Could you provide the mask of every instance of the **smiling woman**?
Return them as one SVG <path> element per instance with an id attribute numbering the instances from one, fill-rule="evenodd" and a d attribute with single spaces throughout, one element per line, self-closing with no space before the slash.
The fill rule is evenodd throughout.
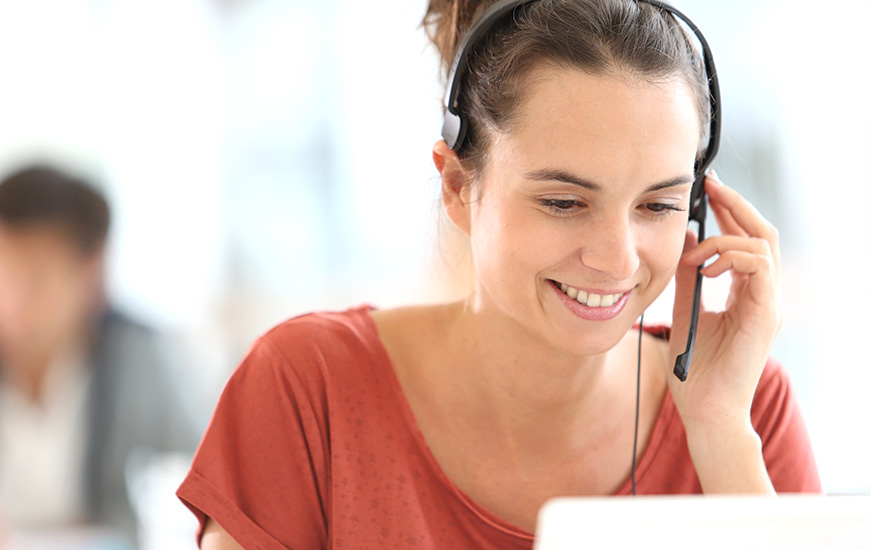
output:
<path id="1" fill-rule="evenodd" d="M 432 1 L 425 21 L 448 67 L 461 66 L 459 50 L 474 49 L 459 87 L 458 114 L 449 100 L 445 138 L 432 149 L 446 215 L 468 239 L 477 277 L 468 296 L 459 302 L 381 310 L 368 307 L 302 316 L 282 324 L 258 340 L 227 386 L 179 495 L 200 520 L 203 548 L 532 548 L 538 508 L 553 496 L 686 493 L 764 493 L 820 490 L 815 464 L 785 370 L 767 356 L 780 325 L 778 232 L 746 200 L 713 177 L 695 179 L 710 136 L 709 94 L 701 57 L 676 19 L 655 3 L 630 0 Z M 711 278 L 729 272 L 734 280 L 726 310 L 701 314 L 691 374 L 684 383 L 669 373 L 689 331 L 695 274 L 702 263 L 719 256 L 699 272 Z M 723 234 L 701 242 L 687 228 L 694 185 L 703 185 Z M 674 326 L 638 330 L 636 320 L 675 278 Z M 450 121 L 457 114 L 465 119 L 458 134 Z M 640 454 L 636 467 L 630 450 L 635 440 Z"/>

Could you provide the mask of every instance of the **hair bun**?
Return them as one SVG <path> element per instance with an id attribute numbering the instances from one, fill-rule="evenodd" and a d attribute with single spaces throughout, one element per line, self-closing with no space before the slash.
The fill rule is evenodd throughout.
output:
<path id="1" fill-rule="evenodd" d="M 430 0 L 421 24 L 425 30 L 429 39 L 439 51 L 442 62 L 442 69 L 446 75 L 452 63 L 460 41 L 465 32 L 471 25 L 477 16 L 493 3 L 493 0 Z"/>

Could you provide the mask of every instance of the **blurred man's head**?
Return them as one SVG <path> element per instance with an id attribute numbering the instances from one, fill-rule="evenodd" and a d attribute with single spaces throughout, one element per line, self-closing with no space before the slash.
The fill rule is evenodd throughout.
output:
<path id="1" fill-rule="evenodd" d="M 0 360 L 24 362 L 50 360 L 50 355 L 82 334 L 92 317 L 102 306 L 103 252 L 109 225 L 109 210 L 105 199 L 86 182 L 49 167 L 35 166 L 14 173 L 0 183 Z"/>

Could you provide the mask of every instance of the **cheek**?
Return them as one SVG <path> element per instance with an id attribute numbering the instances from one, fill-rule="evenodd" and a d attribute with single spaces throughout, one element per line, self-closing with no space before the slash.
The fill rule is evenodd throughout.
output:
<path id="1" fill-rule="evenodd" d="M 682 216 L 678 217 L 674 216 L 674 219 L 659 223 L 643 235 L 640 245 L 643 257 L 642 261 L 646 266 L 649 272 L 650 284 L 657 291 L 663 290 L 674 276 L 681 257 L 685 240 L 687 221 L 686 217 Z"/>
<path id="2" fill-rule="evenodd" d="M 62 268 L 57 268 L 45 273 L 38 287 L 32 292 L 30 305 L 33 323 L 50 332 L 65 331 L 81 322 L 81 314 L 87 302 L 87 298 L 85 290 L 86 280 L 81 270 L 77 269 L 70 269 L 65 266 Z"/>
<path id="3" fill-rule="evenodd" d="M 673 223 L 667 223 L 668 227 L 660 233 L 658 237 L 648 246 L 648 255 L 655 275 L 665 279 L 665 284 L 672 278 L 678 266 L 684 246 L 686 233 L 686 221 L 681 218 Z"/>
<path id="4" fill-rule="evenodd" d="M 512 280 L 518 283 L 528 279 L 530 272 L 536 272 L 541 269 L 541 260 L 550 244 L 551 239 L 546 239 L 540 233 L 540 227 L 530 221 L 527 209 L 492 195 L 476 205 L 470 238 L 473 258 L 481 282 L 485 284 L 492 279 L 498 279 L 501 285 L 510 285 Z"/>

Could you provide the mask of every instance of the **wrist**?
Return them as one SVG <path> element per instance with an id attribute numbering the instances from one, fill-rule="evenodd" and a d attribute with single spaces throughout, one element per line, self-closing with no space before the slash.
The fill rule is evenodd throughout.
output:
<path id="1" fill-rule="evenodd" d="M 729 416 L 719 415 L 716 420 L 700 419 L 684 419 L 683 422 L 687 437 L 690 443 L 694 442 L 699 445 L 710 446 L 723 445 L 729 441 L 758 441 L 760 446 L 760 440 L 752 424 L 748 414 L 736 416 Z"/>
<path id="2" fill-rule="evenodd" d="M 704 493 L 774 493 L 763 458 L 761 440 L 748 419 L 733 423 L 711 425 L 707 424 L 686 426 L 687 441 L 691 457 L 703 489 Z"/>

